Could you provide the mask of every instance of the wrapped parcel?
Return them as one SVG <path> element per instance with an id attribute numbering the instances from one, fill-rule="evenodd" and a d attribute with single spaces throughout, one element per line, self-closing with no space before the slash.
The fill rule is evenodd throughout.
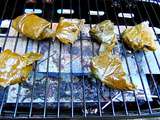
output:
<path id="1" fill-rule="evenodd" d="M 9 50 L 6 50 L 1 53 L 0 54 L 0 86 L 6 87 L 7 86 L 13 84 L 20 83 L 27 80 L 28 76 L 32 69 L 32 65 L 35 61 L 39 60 L 42 56 L 41 54 L 37 53 L 32 53 L 34 52 L 27 53 L 23 55 L 20 55 Z"/>
<path id="2" fill-rule="evenodd" d="M 13 20 L 12 27 L 19 32 L 27 37 L 28 37 L 35 40 L 41 40 L 47 38 L 51 38 L 55 36 L 55 30 L 54 32 L 51 28 L 51 23 L 44 19 L 37 16 L 32 13 L 28 14 L 26 14 L 19 16 Z"/>
<path id="3" fill-rule="evenodd" d="M 141 22 L 143 23 L 137 24 L 137 25 L 130 28 L 128 28 L 123 32 L 122 37 L 124 42 L 128 47 L 133 49 L 134 50 L 140 50 L 151 51 L 155 51 L 156 49 L 156 45 L 154 39 L 155 41 L 156 37 L 153 31 L 149 26 L 149 22 L 147 21 L 145 22 Z"/>
<path id="4" fill-rule="evenodd" d="M 72 19 L 68 20 L 70 19 L 66 19 L 63 17 L 61 17 L 58 25 L 56 31 L 56 38 L 58 38 L 58 40 L 65 44 L 73 44 L 78 38 L 78 36 L 82 27 L 84 26 L 85 20 L 83 19 Z"/>
<path id="5" fill-rule="evenodd" d="M 134 90 L 136 88 L 135 85 L 127 81 L 127 78 L 126 80 L 125 75 L 126 75 L 123 69 L 121 61 L 119 57 L 115 55 L 113 55 L 107 52 L 103 52 L 98 55 L 100 56 L 96 56 L 92 58 L 91 63 L 91 71 L 94 76 L 102 82 L 109 87 L 114 89 L 125 90 Z"/>
<path id="6" fill-rule="evenodd" d="M 114 31 L 114 25 L 110 20 L 106 20 L 104 21 L 103 21 L 95 25 L 90 31 L 91 36 L 95 38 L 100 44 L 101 42 L 100 51 L 101 52 L 102 52 L 106 50 L 111 51 L 112 51 L 113 47 L 114 48 L 116 41 L 116 37 Z"/>

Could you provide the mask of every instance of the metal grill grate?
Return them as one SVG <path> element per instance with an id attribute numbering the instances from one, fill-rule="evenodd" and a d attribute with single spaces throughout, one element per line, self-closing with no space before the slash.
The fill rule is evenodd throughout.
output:
<path id="1" fill-rule="evenodd" d="M 160 116 L 160 101 L 159 103 L 160 96 L 159 92 L 160 86 L 160 71 L 160 57 L 159 48 L 160 50 L 159 41 L 160 43 L 158 27 L 160 29 L 160 18 L 157 13 L 160 9 L 158 0 L 154 1 L 112 0 L 52 0 L 48 2 L 41 0 L 33 3 L 22 0 L 1 0 L 0 5 L 1 5 L 0 12 L 0 46 L 2 50 L 6 49 L 10 49 L 15 52 L 20 53 L 25 53 L 29 51 L 35 51 L 43 53 L 45 51 L 46 58 L 35 63 L 35 68 L 30 77 L 31 84 L 22 83 L 14 87 L 10 86 L 6 88 L 0 88 L 0 119 L 9 118 L 15 118 L 19 119 L 26 118 L 84 118 L 84 117 L 93 118 L 101 117 L 108 118 L 132 118 L 152 116 Z M 137 81 L 134 76 L 138 76 L 142 89 L 143 100 L 138 97 L 137 90 L 126 94 L 126 92 L 109 89 L 104 86 L 98 81 L 88 75 L 83 62 L 86 58 L 86 51 L 90 56 L 95 56 L 97 53 L 97 46 L 91 37 L 82 32 L 81 33 L 78 40 L 77 46 L 73 45 L 68 46 L 60 43 L 57 41 L 46 40 L 38 42 L 30 40 L 29 38 L 25 38 L 18 33 L 13 34 L 13 31 L 11 27 L 12 19 L 24 13 L 27 9 L 34 11 L 40 10 L 40 13 L 36 14 L 48 20 L 52 23 L 57 23 L 60 17 L 63 16 L 66 18 L 84 18 L 89 29 L 95 24 L 106 19 L 112 20 L 116 26 L 118 35 L 121 39 L 122 26 L 125 27 L 134 25 L 137 23 L 148 20 L 156 35 L 157 39 L 156 41 L 158 49 L 156 52 L 142 52 L 138 53 L 133 51 L 128 51 L 121 40 L 120 38 L 118 44 L 123 61 L 130 80 L 132 82 Z M 61 58 L 65 58 L 64 53 L 67 49 L 69 52 L 69 73 L 64 73 L 63 67 L 61 67 L 64 62 Z M 80 65 L 80 73 L 75 73 L 75 65 L 74 61 L 76 52 L 74 51 L 76 46 L 78 49 Z M 53 56 L 54 49 L 58 49 L 58 55 L 56 56 L 57 68 L 56 72 L 50 69 L 54 66 L 49 66 L 52 64 L 51 59 Z M 27 94 L 27 100 L 21 100 L 23 97 L 23 90 L 29 90 L 29 94 Z M 86 40 L 88 43 L 90 50 L 85 50 Z M 127 96 L 131 93 L 133 100 L 128 100 Z M 42 100 L 40 101 L 35 98 L 39 94 Z M 43 80 L 43 87 L 38 82 L 39 80 Z M 147 72 L 142 72 L 143 67 L 144 65 Z M 46 69 L 40 72 L 40 67 Z M 55 99 L 48 99 L 54 95 Z M 133 73 L 134 69 L 137 69 L 136 73 Z M 110 97 L 104 97 L 106 93 Z M 118 96 L 122 99 L 117 101 Z M 143 57 L 143 61 L 140 61 L 141 57 Z M 129 14 L 126 19 L 126 13 Z M 50 80 L 54 83 L 51 85 Z M 70 10 L 64 14 L 65 11 Z M 44 66 L 41 66 L 42 62 Z M 144 75 L 146 79 L 144 81 Z M 28 101 L 30 102 L 23 102 Z"/>

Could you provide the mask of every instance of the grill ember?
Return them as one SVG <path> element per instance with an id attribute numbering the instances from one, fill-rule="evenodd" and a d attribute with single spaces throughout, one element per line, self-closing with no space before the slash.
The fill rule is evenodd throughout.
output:
<path id="1" fill-rule="evenodd" d="M 40 61 L 36 62 L 34 68 L 27 81 L 23 83 L 9 86 L 5 88 L 0 87 L 0 118 L 15 118 L 19 119 L 26 118 L 68 118 L 85 117 L 126 118 L 135 118 L 145 116 L 159 116 L 160 112 L 160 89 L 160 47 L 159 43 L 160 25 L 160 19 L 157 14 L 160 9 L 159 3 L 156 1 L 152 2 L 131 0 L 86 0 L 49 0 L 49 2 L 41 0 L 37 0 L 37 2 L 30 2 L 23 0 L 1 0 L 0 5 L 0 46 L 4 52 L 4 50 L 9 49 L 19 54 L 24 54 L 31 51 L 37 52 L 43 54 L 44 58 Z M 105 20 L 110 20 L 115 24 L 114 28 L 118 42 L 117 42 L 113 51 L 118 54 L 121 58 L 124 69 L 130 82 L 134 83 L 138 88 L 134 91 L 120 91 L 111 89 L 105 86 L 98 80 L 94 79 L 89 73 L 90 58 L 98 54 L 100 45 L 94 41 L 97 41 L 89 35 L 89 30 L 96 24 Z M 71 19 L 78 18 L 86 21 L 78 39 L 73 45 L 64 45 L 57 40 L 53 40 L 35 41 L 25 37 L 18 33 L 11 27 L 13 19 L 20 15 L 24 14 L 26 12 L 34 12 L 41 17 L 52 23 L 52 29 L 56 29 L 60 17 Z M 157 49 L 155 52 L 142 51 L 140 52 L 135 52 L 127 48 L 127 45 L 123 44 L 121 37 L 121 33 L 128 27 L 144 21 L 149 21 L 150 25 L 156 35 L 156 39 L 155 41 Z"/>

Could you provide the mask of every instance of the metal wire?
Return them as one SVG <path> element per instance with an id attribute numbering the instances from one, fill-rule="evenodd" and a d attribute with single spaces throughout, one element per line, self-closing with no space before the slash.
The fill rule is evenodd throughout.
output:
<path id="1" fill-rule="evenodd" d="M 100 95 L 99 97 L 100 91 L 99 93 L 100 85 L 98 82 L 98 80 L 96 80 L 97 86 L 97 93 L 98 101 L 98 105 L 100 117 L 102 116 L 101 104 L 100 99 Z M 97 13 L 98 19 L 99 23 L 100 22 L 99 13 L 98 4 L 97 0 L 95 0 Z"/>
<path id="2" fill-rule="evenodd" d="M 33 82 L 32 90 L 31 97 L 31 101 L 30 108 L 29 117 L 31 117 L 32 113 L 33 100 L 34 88 L 35 83 L 36 79 L 36 73 L 35 75 L 36 71 L 36 64 L 38 63 L 35 63 L 35 69 L 33 77 L 34 77 Z M 14 116 L 12 117 L 16 118 L 17 110 L 19 101 L 19 97 L 21 89 L 21 84 L 19 84 L 18 89 L 18 91 L 16 100 L 16 104 L 14 114 Z M 25 54 L 27 52 L 28 48 L 29 38 L 27 38 L 27 45 L 26 43 Z M 37 48 L 36 52 L 40 51 L 39 50 L 39 43 L 37 44 Z M 24 4 L 24 9 L 25 11 L 26 4 Z M 33 7 L 33 12 L 35 8 L 35 4 Z"/>
<path id="3" fill-rule="evenodd" d="M 62 45 L 60 42 L 59 55 L 59 73 L 58 86 L 58 98 L 57 96 L 58 100 L 58 107 L 57 116 L 59 119 L 60 115 L 60 88 L 61 78 L 60 80 L 61 76 L 61 53 L 62 49 Z M 63 0 L 61 0 L 61 17 L 63 13 Z"/>
<path id="4" fill-rule="evenodd" d="M 5 97 L 7 94 L 8 87 L 7 86 L 4 90 L 3 94 L 2 101 L 0 109 L 0 115 L 2 113 L 4 102 Z M 9 25 L 9 29 L 8 29 L 6 37 L 5 35 L 5 39 L 4 43 L 2 47 L 2 50 L 4 50 L 7 39 L 9 32 L 10 27 L 11 29 L 11 22 L 13 21 L 10 21 Z M 13 18 L 13 17 L 17 3 L 17 0 L 16 0 L 13 8 L 14 8 L 12 12 L 11 18 Z M 7 0 L 5 6 L 1 19 L 3 19 L 4 15 L 6 11 L 8 0 Z"/>
<path id="5" fill-rule="evenodd" d="M 142 85 L 145 93 L 145 97 L 147 99 L 147 102 L 149 107 L 149 111 L 150 111 L 150 113 L 153 112 L 151 111 L 151 107 L 149 102 L 149 100 L 148 101 L 147 94 L 146 94 L 145 87 L 144 87 L 144 84 L 140 73 L 139 67 L 137 67 L 138 68 L 138 72 L 141 80 Z M 123 20 L 124 20 L 125 24 L 126 25 L 125 18 L 124 18 L 124 15 L 122 14 L 123 17 Z M 138 64 L 136 58 L 135 57 L 136 65 L 139 66 L 137 65 Z M 128 71 L 130 71 L 129 67 L 128 67 Z M 123 49 L 125 49 L 125 47 L 123 46 Z M 122 7 L 120 7 L 121 9 L 122 10 Z M 126 60 L 128 59 L 125 57 Z M 122 13 L 124 12 L 122 11 Z M 129 63 L 127 62 L 127 64 Z M 119 32 L 120 32 L 120 29 Z M 118 21 L 118 19 L 117 20 Z M 127 56 L 125 55 L 125 56 Z M 120 33 L 119 33 L 120 34 Z M 128 66 L 128 65 L 127 65 Z"/>
<path id="6" fill-rule="evenodd" d="M 146 57 L 146 53 L 144 51 L 144 55 L 147 63 L 148 68 L 152 78 L 156 91 L 159 98 L 160 100 L 160 98 L 157 85 L 154 78 L 150 69 L 151 65 L 150 67 L 148 61 Z M 156 33 L 152 22 L 147 10 L 144 4 L 143 5 L 146 11 L 147 15 L 148 18 L 151 24 L 151 26 L 154 32 L 159 43 L 160 43 L 159 41 Z M 159 68 L 160 70 L 160 66 L 158 62 L 157 57 L 155 54 L 155 52 L 153 52 L 154 56 L 156 60 L 157 65 Z M 143 2 L 142 1 L 142 3 L 143 3 Z"/>
<path id="7" fill-rule="evenodd" d="M 73 100 L 73 80 L 72 76 L 73 72 L 72 67 L 72 60 L 73 58 L 71 53 L 70 55 L 70 73 L 71 87 L 71 116 L 73 119 L 74 113 Z M 72 0 L 70 0 L 70 17 L 72 21 Z M 70 45 L 70 51 L 72 54 L 72 45 Z"/>
<path id="8" fill-rule="evenodd" d="M 143 89 L 145 89 L 144 84 L 142 78 L 140 74 L 140 70 L 139 69 L 140 69 L 138 65 L 138 63 L 136 57 L 135 58 L 136 63 L 139 73 L 143 87 Z M 152 113 L 150 104 L 148 100 L 147 95 L 146 95 L 145 95 L 147 100 L 150 112 Z M 124 20 L 126 24 L 125 18 Z M 133 53 L 134 55 L 135 57 L 135 53 Z M 135 23 L 134 19 L 133 22 Z M 137 110 L 140 111 L 140 110 L 141 109 Z M 146 92 L 144 93 L 146 94 Z M 130 10 L 130 12 L 131 12 L 131 11 Z M 122 11 L 122 13 L 123 13 L 123 12 Z M 123 17 L 124 18 L 124 15 Z"/>
<path id="9" fill-rule="evenodd" d="M 44 98 L 44 109 L 43 118 L 47 117 L 46 116 L 47 106 L 47 98 L 48 84 L 48 80 L 49 74 L 48 76 L 49 66 L 49 59 L 47 59 L 47 68 L 46 72 L 47 72 L 45 83 L 45 87 Z M 49 41 L 49 43 L 48 47 L 49 45 L 48 50 L 48 56 L 47 57 L 51 56 L 50 55 L 50 53 L 51 41 Z M 44 2 L 44 4 L 45 4 L 45 3 Z M 52 23 L 52 22 L 51 21 L 51 23 Z"/>
<path id="10" fill-rule="evenodd" d="M 85 78 L 84 80 L 84 75 L 82 76 L 82 82 L 83 80 L 82 84 L 83 92 L 83 105 L 84 117 L 86 117 L 86 107 L 85 94 L 85 80 L 84 82 Z M 83 58 L 83 45 L 82 38 L 82 34 L 80 31 L 80 41 L 81 55 L 81 67 L 82 75 L 83 73 L 84 74 L 84 68 L 82 64 Z M 81 19 L 81 2 L 82 1 L 78 0 L 78 5 L 79 5 L 78 9 L 79 13 L 79 19 Z"/>
<path id="11" fill-rule="evenodd" d="M 113 92 L 113 90 L 109 88 L 109 95 L 110 93 L 109 97 L 110 95 L 111 105 L 113 116 L 115 116 L 115 111 L 113 99 L 111 92 Z M 106 19 L 109 19 L 108 14 L 107 15 L 108 11 L 106 5 L 107 7 L 106 2 L 107 1 L 103 0 L 104 4 L 105 12 L 106 13 L 105 16 Z M 105 106 L 104 105 L 104 107 L 105 107 Z"/>
<path id="12" fill-rule="evenodd" d="M 98 112 L 100 116 L 102 116 L 101 103 L 100 103 L 100 96 L 99 96 L 99 83 L 98 80 L 96 80 L 96 84 L 97 84 L 96 89 L 97 90 L 98 110 L 99 112 Z M 92 41 L 92 39 L 89 40 L 91 41 L 92 44 L 92 56 L 94 56 L 95 55 L 94 50 L 95 48 L 94 48 L 94 42 Z M 90 29 L 92 28 L 92 18 L 91 18 L 91 15 L 89 14 L 89 24 L 90 24 Z M 90 11 L 90 3 L 91 1 L 90 0 L 87 0 L 87 3 L 88 3 L 88 11 Z M 98 13 L 98 9 L 96 5 L 97 13 Z M 95 1 L 96 2 L 96 1 Z M 96 4 L 97 5 L 97 4 Z"/>

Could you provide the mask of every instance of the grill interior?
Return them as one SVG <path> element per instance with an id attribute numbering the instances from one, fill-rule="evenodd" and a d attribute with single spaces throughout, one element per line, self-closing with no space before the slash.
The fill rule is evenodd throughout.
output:
<path id="1" fill-rule="evenodd" d="M 0 44 L 1 50 L 10 49 L 13 51 L 21 54 L 29 51 L 36 51 L 44 54 L 45 58 L 42 60 L 35 63 L 33 72 L 31 74 L 28 80 L 29 82 L 22 83 L 18 85 L 13 85 L 6 88 L 0 88 L 0 119 L 9 118 L 15 118 L 19 119 L 24 118 L 75 118 L 87 117 L 94 118 L 98 117 L 111 118 L 132 118 L 152 116 L 159 116 L 160 112 L 160 97 L 159 93 L 160 85 L 160 51 L 159 38 L 160 18 L 157 14 L 160 9 L 158 1 L 153 1 L 113 0 L 51 0 L 49 4 L 42 0 L 37 0 L 37 3 L 31 3 L 24 0 L 1 0 L 0 5 Z M 120 54 L 129 79 L 132 82 L 138 81 L 142 90 L 138 94 L 137 91 L 127 92 L 119 91 L 107 88 L 94 78 L 88 73 L 86 60 L 98 53 L 98 46 L 86 31 L 95 24 L 107 19 L 109 19 L 114 22 L 118 37 L 119 37 L 117 48 Z M 54 28 L 57 24 L 61 16 L 72 19 L 73 18 L 82 18 L 86 20 L 85 26 L 86 30 L 82 31 L 77 41 L 74 45 L 65 45 L 60 43 L 56 40 L 52 41 L 51 39 L 38 42 L 25 37 L 20 34 L 15 32 L 11 27 L 12 19 L 24 13 L 27 9 L 30 11 L 39 11 L 41 12 L 36 14 L 51 22 Z M 155 33 L 157 38 L 156 43 L 158 49 L 154 52 L 139 52 L 129 51 L 125 45 L 123 45 L 120 34 L 125 27 L 133 25 L 148 20 Z M 56 69 L 52 66 L 53 62 L 57 65 Z M 65 63 L 65 57 L 70 63 Z M 67 66 L 69 69 L 62 68 Z M 74 62 L 79 60 L 79 63 Z"/>

